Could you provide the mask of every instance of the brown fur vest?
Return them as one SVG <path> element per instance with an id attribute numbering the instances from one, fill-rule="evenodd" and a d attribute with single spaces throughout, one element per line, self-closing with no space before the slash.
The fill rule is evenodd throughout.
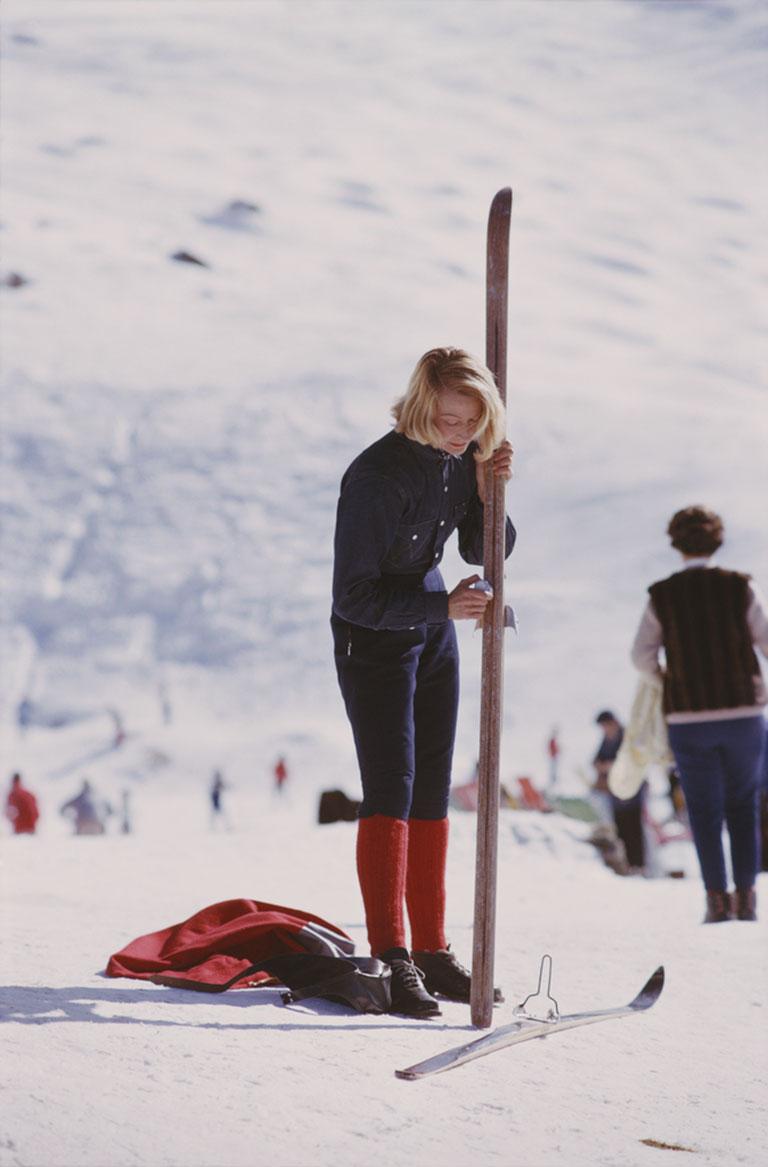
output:
<path id="1" fill-rule="evenodd" d="M 664 684 L 664 708 L 666 713 L 735 708 L 756 704 L 755 678 L 760 672 L 746 618 L 749 601 L 749 576 L 719 568 L 687 568 L 653 584 L 649 589 L 655 611 L 661 624 L 667 663 Z"/>

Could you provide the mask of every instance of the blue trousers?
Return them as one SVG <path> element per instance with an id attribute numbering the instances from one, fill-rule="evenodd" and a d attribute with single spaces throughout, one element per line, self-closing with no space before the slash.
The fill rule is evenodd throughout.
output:
<path id="1" fill-rule="evenodd" d="M 766 727 L 761 715 L 752 717 L 684 724 L 668 725 L 670 743 L 678 768 L 704 884 L 708 891 L 727 890 L 727 878 L 722 839 L 723 824 L 727 826 L 730 843 L 732 873 L 737 889 L 753 887 L 760 864 L 758 800 L 763 751 L 765 747 Z"/>
<path id="2" fill-rule="evenodd" d="M 381 815 L 402 819 L 444 819 L 447 813 L 459 694 L 457 641 L 452 621 L 400 631 L 375 631 L 342 621 L 335 616 L 331 618 L 337 674 L 354 738 L 363 788 L 360 818 Z"/>

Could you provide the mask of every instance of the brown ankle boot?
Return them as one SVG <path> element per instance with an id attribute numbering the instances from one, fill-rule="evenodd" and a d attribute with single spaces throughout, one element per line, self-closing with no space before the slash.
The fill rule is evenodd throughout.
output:
<path id="1" fill-rule="evenodd" d="M 737 888 L 733 894 L 732 903 L 732 908 L 738 920 L 747 921 L 757 921 L 756 906 L 756 892 L 754 887 L 749 888 Z"/>
<path id="2" fill-rule="evenodd" d="M 710 923 L 724 922 L 733 918 L 731 910 L 731 901 L 726 891 L 715 891 L 707 890 L 706 894 L 707 904 L 707 908 L 703 923 Z"/>

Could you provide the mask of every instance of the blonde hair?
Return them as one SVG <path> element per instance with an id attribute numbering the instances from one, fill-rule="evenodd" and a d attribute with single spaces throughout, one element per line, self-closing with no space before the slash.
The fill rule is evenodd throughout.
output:
<path id="1" fill-rule="evenodd" d="M 466 351 L 456 348 L 442 347 L 430 350 L 420 358 L 410 379 L 406 394 L 393 405 L 392 413 L 396 421 L 396 431 L 413 440 L 439 448 L 443 439 L 436 425 L 436 412 L 441 391 L 449 389 L 472 398 L 477 404 L 481 417 L 472 440 L 477 444 L 481 461 L 487 461 L 505 437 L 505 408 L 492 374 L 486 366 Z"/>

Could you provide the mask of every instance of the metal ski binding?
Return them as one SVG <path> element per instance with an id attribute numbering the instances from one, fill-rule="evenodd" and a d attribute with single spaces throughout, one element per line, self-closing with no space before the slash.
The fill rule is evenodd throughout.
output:
<path id="1" fill-rule="evenodd" d="M 533 1020 L 542 1021 L 557 1021 L 560 1016 L 558 1002 L 551 996 L 552 958 L 548 953 L 541 958 L 537 991 L 526 997 L 523 1002 L 515 1007 L 514 1014 L 524 1016 Z"/>

